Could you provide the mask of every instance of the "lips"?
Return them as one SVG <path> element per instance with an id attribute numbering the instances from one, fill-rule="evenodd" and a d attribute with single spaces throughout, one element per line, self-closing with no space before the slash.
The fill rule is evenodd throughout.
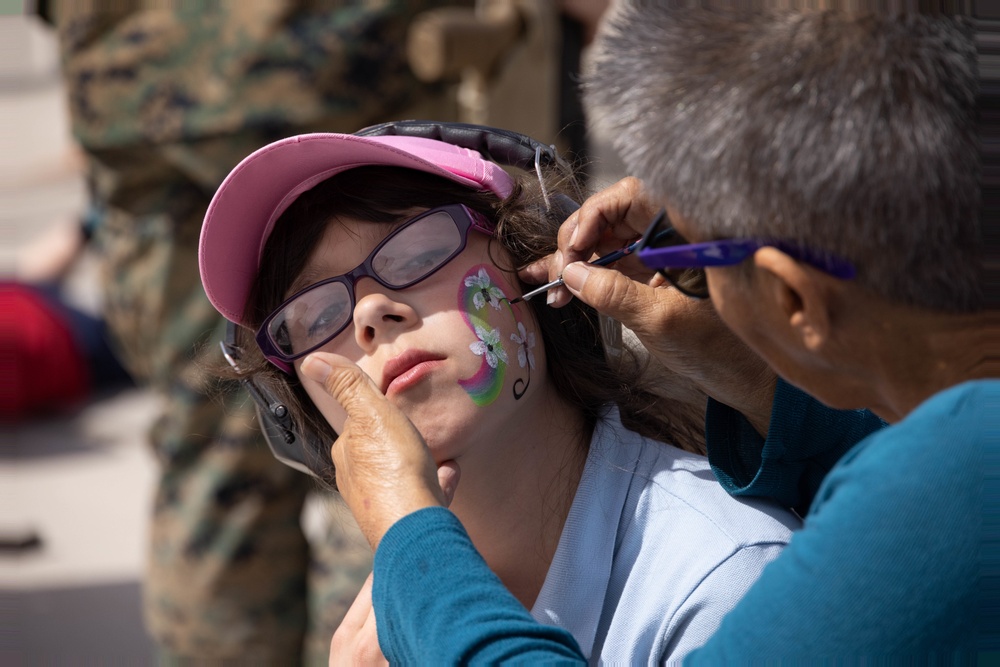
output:
<path id="1" fill-rule="evenodd" d="M 390 359 L 383 368 L 380 386 L 382 393 L 386 394 L 393 381 L 402 376 L 407 374 L 416 367 L 427 362 L 442 361 L 445 357 L 441 355 L 419 350 L 410 350 Z"/>

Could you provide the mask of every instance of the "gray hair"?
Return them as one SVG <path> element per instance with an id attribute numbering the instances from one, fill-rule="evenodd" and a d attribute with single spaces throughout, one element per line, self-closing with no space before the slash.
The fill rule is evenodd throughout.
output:
<path id="1" fill-rule="evenodd" d="M 978 75 L 973 22 L 966 17 L 916 13 L 870 14 L 817 11 L 739 12 L 678 7 L 686 3 L 626 0 L 609 15 L 594 48 L 592 67 L 583 86 L 590 119 L 612 138 L 630 172 L 644 181 L 652 194 L 669 202 L 707 238 L 758 237 L 788 240 L 853 261 L 858 270 L 858 282 L 880 296 L 899 303 L 949 312 L 968 312 L 982 308 L 981 265 L 982 244 L 979 229 L 981 161 L 976 106 Z"/>

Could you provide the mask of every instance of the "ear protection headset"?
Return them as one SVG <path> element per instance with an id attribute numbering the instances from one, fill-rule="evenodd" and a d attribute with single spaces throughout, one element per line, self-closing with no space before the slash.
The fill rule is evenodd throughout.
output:
<path id="1" fill-rule="evenodd" d="M 553 145 L 546 145 L 528 136 L 507 130 L 465 123 L 445 123 L 429 121 L 408 120 L 383 123 L 360 130 L 354 134 L 360 136 L 406 136 L 432 139 L 478 152 L 486 158 L 502 166 L 515 168 L 525 171 L 536 171 L 549 214 L 563 220 L 580 207 L 579 203 L 562 194 L 551 195 L 546 191 L 542 174 L 543 168 L 555 165 L 568 169 L 567 165 Z"/>
<path id="2" fill-rule="evenodd" d="M 503 166 L 537 173 L 549 214 L 562 221 L 578 208 L 579 204 L 563 194 L 550 194 L 545 190 L 542 169 L 552 165 L 567 166 L 553 145 L 546 145 L 525 135 L 502 129 L 463 123 L 447 123 L 413 120 L 382 123 L 356 132 L 357 136 L 410 136 L 436 140 L 479 152 L 484 158 Z M 261 429 L 274 456 L 283 463 L 322 480 L 322 472 L 332 469 L 330 450 L 332 443 L 296 424 L 287 406 L 263 386 L 246 376 L 243 382 L 255 404 Z M 236 341 L 237 325 L 228 321 L 225 339 L 220 345 L 224 356 L 230 365 L 239 372 L 240 349 Z"/>

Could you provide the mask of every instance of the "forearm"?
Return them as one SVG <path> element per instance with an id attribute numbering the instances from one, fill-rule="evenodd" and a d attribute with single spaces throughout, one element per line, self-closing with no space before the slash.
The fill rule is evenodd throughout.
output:
<path id="1" fill-rule="evenodd" d="M 539 624 L 509 592 L 485 564 L 455 516 L 443 508 L 429 508 L 406 516 L 390 528 L 383 538 L 375 555 L 373 596 L 380 646 L 391 664 L 412 664 L 418 662 L 432 664 L 531 662 L 540 661 L 585 662 L 576 643 L 568 631 Z"/>

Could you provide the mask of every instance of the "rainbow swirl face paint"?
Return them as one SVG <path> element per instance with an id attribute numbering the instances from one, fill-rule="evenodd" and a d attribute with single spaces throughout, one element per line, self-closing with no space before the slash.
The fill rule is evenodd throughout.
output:
<path id="1" fill-rule="evenodd" d="M 534 366 L 534 355 L 532 349 L 535 344 L 535 332 L 528 332 L 500 286 L 501 282 L 496 269 L 485 264 L 472 267 L 462 280 L 458 294 L 459 308 L 467 325 L 476 335 L 478 340 L 469 346 L 472 353 L 482 358 L 479 370 L 472 377 L 459 381 L 459 385 L 467 392 L 475 404 L 481 407 L 488 405 L 497 399 L 503 387 L 505 377 L 510 360 L 503 343 L 507 340 L 516 343 L 519 366 L 527 370 L 528 379 L 518 378 L 514 384 L 514 396 L 517 400 L 524 394 L 530 381 L 530 371 Z M 516 329 L 516 333 L 504 334 L 504 330 L 511 331 Z"/>

